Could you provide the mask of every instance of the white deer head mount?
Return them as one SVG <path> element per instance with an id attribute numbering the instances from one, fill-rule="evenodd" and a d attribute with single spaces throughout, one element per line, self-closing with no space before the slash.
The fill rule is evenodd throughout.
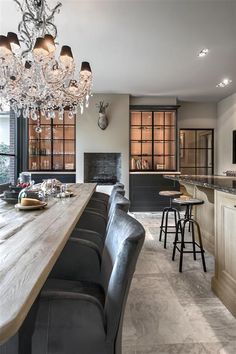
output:
<path id="1" fill-rule="evenodd" d="M 100 129 L 105 130 L 107 127 L 109 123 L 108 118 L 106 114 L 106 110 L 109 105 L 109 103 L 104 104 L 104 101 L 101 101 L 95 106 L 99 108 L 99 114 L 98 125 Z"/>

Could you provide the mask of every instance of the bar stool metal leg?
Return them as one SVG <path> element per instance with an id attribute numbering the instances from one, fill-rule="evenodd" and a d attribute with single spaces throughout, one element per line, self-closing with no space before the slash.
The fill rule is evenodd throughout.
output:
<path id="1" fill-rule="evenodd" d="M 163 227 L 165 214 L 166 208 L 164 208 L 162 213 L 162 217 L 160 229 L 159 241 L 161 242 L 162 241 L 162 237 Z"/>
<path id="2" fill-rule="evenodd" d="M 165 217 L 165 224 L 164 239 L 164 248 L 166 249 L 167 238 L 168 226 L 168 220 L 169 210 L 167 210 Z"/>
<path id="3" fill-rule="evenodd" d="M 182 229 L 181 224 L 181 219 L 179 219 L 177 223 L 175 238 L 173 244 L 174 245 L 172 255 L 172 261 L 176 260 L 175 259 L 176 248 L 177 246 L 178 238 L 179 228 L 180 230 Z"/>
<path id="4" fill-rule="evenodd" d="M 184 243 L 185 231 L 185 227 L 187 222 L 188 221 L 184 220 L 181 234 L 181 241 L 180 256 L 179 268 L 179 272 L 182 272 L 182 268 L 183 258 L 184 249 L 185 241 Z"/>
<path id="5" fill-rule="evenodd" d="M 189 224 L 191 223 L 192 235 L 193 249 L 193 259 L 196 260 L 196 251 L 195 238 L 194 223 L 190 221 Z"/>

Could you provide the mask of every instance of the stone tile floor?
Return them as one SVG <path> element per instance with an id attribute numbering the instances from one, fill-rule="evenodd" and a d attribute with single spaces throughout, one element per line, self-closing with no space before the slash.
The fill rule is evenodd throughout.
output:
<path id="1" fill-rule="evenodd" d="M 146 230 L 146 240 L 138 262 L 136 272 L 131 287 L 125 314 L 123 334 L 123 354 L 236 354 L 236 320 L 211 290 L 211 278 L 214 272 L 214 258 L 206 253 L 207 274 L 203 272 L 200 255 L 196 256 L 198 260 L 194 262 L 192 254 L 184 254 L 183 269 L 183 274 L 178 272 L 178 252 L 175 263 L 171 261 L 173 235 L 169 235 L 169 242 L 165 251 L 159 240 L 160 213 L 134 213 L 133 215 L 142 223 Z"/>

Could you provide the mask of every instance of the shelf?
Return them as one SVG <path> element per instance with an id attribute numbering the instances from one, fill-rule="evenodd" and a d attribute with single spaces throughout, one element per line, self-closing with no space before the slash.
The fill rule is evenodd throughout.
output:
<path id="1" fill-rule="evenodd" d="M 155 129 L 164 128 L 175 128 L 175 125 L 153 125 L 154 130 Z"/>
<path id="2" fill-rule="evenodd" d="M 30 154 L 27 156 L 32 157 L 38 157 L 47 156 L 51 156 L 51 154 L 41 155 L 34 155 Z"/>
<path id="3" fill-rule="evenodd" d="M 152 157 L 153 155 L 152 154 L 148 155 L 142 154 L 143 155 L 137 154 L 133 154 L 130 156 L 134 157 L 132 156 L 145 157 Z"/>
<path id="4" fill-rule="evenodd" d="M 165 157 L 163 156 L 175 157 L 175 155 L 173 154 L 155 154 L 152 156 L 160 156 Z"/>
<path id="5" fill-rule="evenodd" d="M 51 141 L 51 139 L 49 138 L 39 138 L 35 139 L 29 138 L 29 141 L 36 141 L 37 142 L 46 140 L 47 141 Z"/>
<path id="6" fill-rule="evenodd" d="M 76 170 L 75 169 L 71 170 L 73 169 L 69 170 L 70 169 L 64 170 L 51 170 L 53 169 L 48 170 L 44 169 L 46 170 L 43 169 L 37 170 L 28 169 L 29 172 L 42 174 L 46 172 L 49 173 L 72 173 L 74 172 L 75 174 Z"/>

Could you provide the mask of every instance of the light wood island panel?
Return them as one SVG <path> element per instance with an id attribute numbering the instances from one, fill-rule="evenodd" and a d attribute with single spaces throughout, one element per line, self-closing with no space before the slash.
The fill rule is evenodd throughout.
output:
<path id="1" fill-rule="evenodd" d="M 211 284 L 213 292 L 220 298 L 222 302 L 236 318 L 236 239 L 235 235 L 236 225 L 236 177 L 226 176 L 175 176 L 170 178 L 178 181 L 185 189 L 186 194 L 204 200 L 204 204 L 194 209 L 194 217 L 198 222 L 200 226 L 203 238 L 203 242 L 204 248 L 214 255 L 215 259 L 215 272 Z"/>
<path id="2" fill-rule="evenodd" d="M 93 193 L 97 184 L 75 184 L 70 187 L 75 193 L 75 197 L 64 199 L 50 199 L 47 209 L 36 211 L 18 211 L 12 206 L 7 205 L 3 202 L 0 202 L 0 344 L 4 343 L 14 335 L 19 329 L 39 293 L 51 270 L 67 241 L 71 233 Z"/>

